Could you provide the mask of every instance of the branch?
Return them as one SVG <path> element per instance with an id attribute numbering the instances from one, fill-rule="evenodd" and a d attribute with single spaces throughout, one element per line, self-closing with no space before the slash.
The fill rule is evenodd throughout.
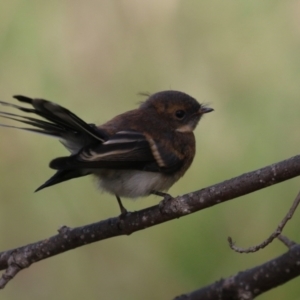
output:
<path id="1" fill-rule="evenodd" d="M 44 240 L 14 249 L 6 251 L 0 253 L 0 270 L 6 269 L 0 281 L 0 288 L 4 288 L 7 283 L 21 270 L 36 262 L 81 246 L 120 235 L 128 235 L 134 232 L 178 218 L 215 205 L 250 193 L 261 189 L 284 181 L 300 175 L 300 155 L 296 156 L 280 162 L 252 172 L 247 173 L 215 185 L 190 193 L 163 201 L 158 205 L 154 206 L 135 212 L 127 214 L 125 218 L 121 219 L 117 217 L 80 227 L 74 228 L 64 227 L 60 229 L 58 234 Z"/>
<path id="2" fill-rule="evenodd" d="M 225 300 L 248 300 L 253 299 L 265 292 L 285 283 L 294 278 L 300 275 L 300 244 L 290 244 L 289 251 L 282 255 L 266 263 L 248 270 L 241 272 L 234 276 L 218 281 L 213 284 L 187 294 L 176 297 L 175 300 L 197 300 L 195 299 L 208 300 L 220 299 Z"/>
<path id="3" fill-rule="evenodd" d="M 300 192 L 299 192 L 292 205 L 288 212 L 277 227 L 275 231 L 266 239 L 261 243 L 257 245 L 249 247 L 250 248 L 241 248 L 236 246 L 233 242 L 231 237 L 228 237 L 228 240 L 230 248 L 235 251 L 241 253 L 248 253 L 255 252 L 266 247 L 268 245 L 277 237 L 279 237 L 282 231 L 287 223 L 292 217 L 296 210 L 300 202 Z M 281 235 L 280 239 L 284 239 Z"/>

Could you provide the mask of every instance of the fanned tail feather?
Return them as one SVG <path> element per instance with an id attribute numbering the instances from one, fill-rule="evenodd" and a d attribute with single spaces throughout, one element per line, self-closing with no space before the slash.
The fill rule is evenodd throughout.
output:
<path id="1" fill-rule="evenodd" d="M 41 99 L 34 99 L 24 96 L 18 95 L 13 97 L 22 103 L 30 104 L 32 108 L 25 107 L 2 101 L 0 101 L 0 105 L 7 106 L 26 113 L 34 114 L 44 119 L 44 120 L 8 112 L 0 111 L 0 117 L 28 125 L 33 127 L 25 127 L 2 124 L 0 126 L 14 128 L 43 134 L 59 138 L 68 149 L 73 153 L 75 153 L 85 146 L 96 141 L 102 143 L 108 138 L 105 132 L 101 131 L 94 124 L 88 124 L 67 109 L 52 102 Z"/>

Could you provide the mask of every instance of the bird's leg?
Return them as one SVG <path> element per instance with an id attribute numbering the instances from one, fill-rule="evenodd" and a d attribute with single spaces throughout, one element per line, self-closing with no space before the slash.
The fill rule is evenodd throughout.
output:
<path id="1" fill-rule="evenodd" d="M 151 194 L 152 194 L 163 197 L 164 198 L 163 201 L 167 201 L 168 199 L 173 198 L 170 194 L 158 191 L 153 190 L 152 192 L 151 190 Z"/>
<path id="2" fill-rule="evenodd" d="M 153 190 L 152 192 L 151 190 L 151 194 L 152 194 L 163 197 L 163 199 L 164 200 L 160 201 L 159 205 L 159 209 L 162 214 L 165 214 L 167 203 L 172 199 L 174 198 L 170 195 L 170 194 L 158 191 Z"/>
<path id="3" fill-rule="evenodd" d="M 122 218 L 125 217 L 128 212 L 124 206 L 123 205 L 119 196 L 117 195 L 115 195 L 118 202 L 118 204 L 120 208 L 121 213 L 120 217 Z"/>

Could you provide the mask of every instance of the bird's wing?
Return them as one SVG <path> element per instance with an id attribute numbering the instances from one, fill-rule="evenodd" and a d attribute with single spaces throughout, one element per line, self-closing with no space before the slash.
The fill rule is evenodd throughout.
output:
<path id="1" fill-rule="evenodd" d="M 153 140 L 146 135 L 138 132 L 129 130 L 130 131 L 122 131 L 118 132 L 103 143 L 98 143 L 94 145 L 85 147 L 77 154 L 66 157 L 62 157 L 55 159 L 50 163 L 50 167 L 57 170 L 78 169 L 125 169 L 142 170 L 152 172 L 158 172 L 169 173 L 178 170 L 182 164 L 182 159 L 177 155 L 169 151 L 158 141 Z"/>
<path id="2" fill-rule="evenodd" d="M 49 101 L 41 99 L 34 99 L 23 96 L 13 96 L 20 102 L 28 104 L 32 106 L 32 108 L 25 107 L 1 101 L 0 102 L 1 105 L 12 107 L 26 113 L 31 113 L 44 119 L 44 120 L 2 111 L 0 111 L 0 117 L 20 122 L 24 124 L 33 126 L 33 128 L 22 127 L 0 124 L 0 126 L 15 128 L 42 134 L 59 138 L 64 145 L 73 153 L 75 153 L 83 147 L 96 141 L 101 142 L 106 141 L 108 137 L 104 131 L 98 129 L 94 124 L 88 124 L 74 114 L 72 112 L 61 106 Z"/>

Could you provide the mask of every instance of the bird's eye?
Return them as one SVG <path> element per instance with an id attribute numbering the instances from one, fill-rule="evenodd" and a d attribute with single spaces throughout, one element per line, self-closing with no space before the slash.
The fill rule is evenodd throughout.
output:
<path id="1" fill-rule="evenodd" d="M 185 111 L 183 110 L 177 110 L 175 113 L 175 114 L 178 119 L 182 119 L 185 115 Z"/>

